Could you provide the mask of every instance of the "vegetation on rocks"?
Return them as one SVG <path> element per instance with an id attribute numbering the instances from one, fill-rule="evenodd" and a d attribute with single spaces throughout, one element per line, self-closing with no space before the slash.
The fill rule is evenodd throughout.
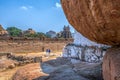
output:
<path id="1" fill-rule="evenodd" d="M 17 28 L 18 27 L 8 27 L 6 30 L 8 31 L 9 35 L 13 37 L 17 37 L 21 35 L 20 34 L 22 33 L 22 30 Z"/>

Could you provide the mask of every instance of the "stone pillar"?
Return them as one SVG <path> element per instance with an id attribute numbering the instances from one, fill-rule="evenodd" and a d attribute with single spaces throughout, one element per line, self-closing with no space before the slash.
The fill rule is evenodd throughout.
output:
<path id="1" fill-rule="evenodd" d="M 120 47 L 116 47 L 109 49 L 105 55 L 103 61 L 103 74 L 104 80 L 120 80 Z"/>

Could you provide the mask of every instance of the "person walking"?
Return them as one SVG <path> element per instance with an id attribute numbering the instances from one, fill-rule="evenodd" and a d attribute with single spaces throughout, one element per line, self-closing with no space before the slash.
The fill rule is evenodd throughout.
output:
<path id="1" fill-rule="evenodd" d="M 48 50 L 49 56 L 51 52 L 51 51 L 49 48 Z"/>
<path id="2" fill-rule="evenodd" d="M 48 49 L 46 49 L 46 56 L 48 56 Z"/>
<path id="3" fill-rule="evenodd" d="M 51 50 L 50 49 L 46 49 L 46 55 L 47 57 L 50 56 Z"/>

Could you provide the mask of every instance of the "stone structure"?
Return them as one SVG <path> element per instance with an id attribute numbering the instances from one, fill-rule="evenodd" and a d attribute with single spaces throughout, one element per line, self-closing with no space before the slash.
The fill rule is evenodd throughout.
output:
<path id="1" fill-rule="evenodd" d="M 68 45 L 64 48 L 63 55 L 63 57 L 71 57 L 69 58 L 74 59 L 87 62 L 91 63 L 95 63 L 100 62 L 103 60 L 103 57 L 106 51 L 103 50 L 103 47 L 100 47 L 100 48 L 96 46 L 86 46 L 88 45 L 84 46 L 72 44 L 70 44 Z"/>
<path id="2" fill-rule="evenodd" d="M 7 55 L 7 58 L 14 61 L 18 62 L 17 66 L 19 66 L 31 63 L 36 63 L 40 62 L 41 64 L 42 60 L 42 56 L 36 56 L 38 57 L 34 56 L 29 57 L 31 56 L 18 56 L 11 54 L 13 55 Z"/>
<path id="3" fill-rule="evenodd" d="M 51 31 L 51 30 L 47 32 L 46 35 L 47 35 L 51 38 L 55 38 L 57 34 L 55 31 Z"/>
<path id="4" fill-rule="evenodd" d="M 2 25 L 0 25 L 0 36 L 7 36 L 8 34 L 8 32 L 7 31 L 3 29 Z"/>
<path id="5" fill-rule="evenodd" d="M 87 62 L 94 63 L 101 62 L 103 59 L 103 57 L 106 51 L 106 48 L 108 48 L 108 46 L 100 44 L 98 44 L 89 40 L 76 31 L 74 35 L 74 42 L 72 44 L 68 44 L 64 47 L 63 52 L 63 57 L 72 57 L 70 58 L 75 59 Z"/>
<path id="6" fill-rule="evenodd" d="M 70 31 L 70 27 L 68 26 L 64 26 L 63 30 L 62 35 L 64 38 L 72 38 L 71 32 Z"/>
<path id="7" fill-rule="evenodd" d="M 105 56 L 103 62 L 103 72 L 104 80 L 120 80 L 120 64 L 119 66 L 120 58 L 119 54 L 120 50 L 119 48 L 120 44 L 120 4 L 120 0 L 88 0 L 90 1 L 84 0 L 61 0 L 62 6 L 66 15 L 66 16 L 68 20 L 75 29 L 83 35 L 91 40 L 96 42 L 105 44 L 110 45 L 111 45 L 115 48 L 110 49 Z"/>
<path id="8" fill-rule="evenodd" d="M 72 35 L 70 31 L 70 27 L 68 26 L 64 26 L 63 31 L 62 30 L 59 34 L 58 32 L 58 37 L 67 38 L 72 38 Z"/>
<path id="9" fill-rule="evenodd" d="M 63 49 L 64 45 L 65 45 L 72 42 L 74 40 L 68 39 L 64 40 L 66 39 L 46 39 L 48 38 L 44 39 L 41 39 L 37 38 L 39 39 L 35 38 L 7 38 L 9 39 L 5 38 L 5 39 L 0 38 L 0 53 L 4 53 L 11 52 L 15 53 L 30 52 L 42 52 L 49 48 L 50 50 L 51 48 L 52 52 L 57 51 L 61 51 Z"/>
<path id="10" fill-rule="evenodd" d="M 24 31 L 23 30 L 23 35 L 31 34 L 35 34 L 36 33 L 33 29 L 29 28 L 28 30 Z"/>

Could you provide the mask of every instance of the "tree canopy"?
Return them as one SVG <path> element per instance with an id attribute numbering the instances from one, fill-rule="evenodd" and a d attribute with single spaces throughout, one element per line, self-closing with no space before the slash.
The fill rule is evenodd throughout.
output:
<path id="1" fill-rule="evenodd" d="M 6 30 L 8 31 L 9 35 L 13 37 L 17 37 L 21 35 L 20 34 L 22 33 L 22 30 L 17 28 L 18 27 L 8 27 Z"/>

